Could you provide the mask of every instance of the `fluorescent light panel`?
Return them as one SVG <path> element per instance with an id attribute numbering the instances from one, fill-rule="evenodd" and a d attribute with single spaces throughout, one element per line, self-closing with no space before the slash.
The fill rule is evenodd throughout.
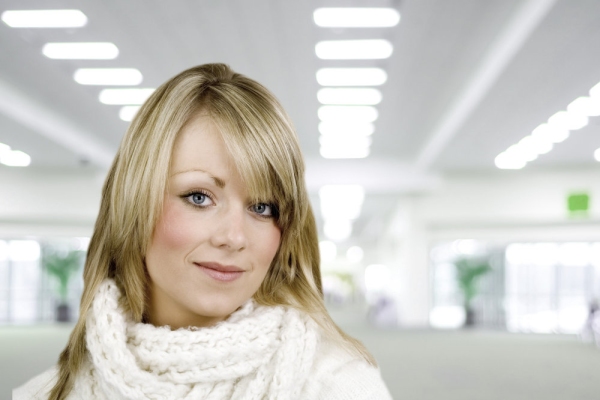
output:
<path id="1" fill-rule="evenodd" d="M 523 160 L 518 157 L 506 152 L 503 152 L 495 158 L 495 164 L 498 168 L 503 169 L 521 169 L 525 167 L 527 162 Z"/>
<path id="2" fill-rule="evenodd" d="M 538 155 L 537 153 L 533 152 L 529 149 L 519 145 L 520 144 L 516 144 L 509 147 L 505 152 L 516 159 L 522 160 L 526 162 L 529 162 L 537 159 Z"/>
<path id="3" fill-rule="evenodd" d="M 389 41 L 382 39 L 375 39 L 371 40 L 352 40 L 324 41 L 318 42 L 315 47 L 316 56 L 322 59 L 343 59 L 347 60 L 354 59 L 385 59 L 390 57 L 393 51 L 393 46 Z"/>
<path id="4" fill-rule="evenodd" d="M 0 143 L 0 163 L 8 166 L 19 167 L 25 167 L 30 165 L 31 161 L 31 157 L 27 154 L 21 151 L 16 150 L 12 150 L 10 146 Z"/>
<path id="5" fill-rule="evenodd" d="M 374 124 L 370 122 L 348 122 L 341 120 L 343 121 L 330 121 L 320 122 L 318 128 L 320 133 L 325 136 L 337 137 L 356 136 L 368 136 L 373 134 L 375 130 Z"/>
<path id="6" fill-rule="evenodd" d="M 0 159 L 0 163 L 8 166 L 19 167 L 25 167 L 30 165 L 31 161 L 31 157 L 27 154 L 22 151 L 14 150 L 9 153 L 1 156 Z"/>
<path id="7" fill-rule="evenodd" d="M 358 27 L 362 28 L 379 27 L 392 27 L 397 25 L 400 20 L 400 15 L 396 9 L 390 8 L 320 8 L 315 10 L 313 14 L 314 22 L 321 27 L 332 27 L 336 28 L 343 27 Z"/>
<path id="8" fill-rule="evenodd" d="M 372 140 L 370 136 L 352 135 L 354 136 L 320 136 L 319 140 L 320 144 L 320 153 L 322 157 L 330 159 L 341 159 L 364 158 L 368 156 L 370 152 L 370 147 Z"/>
<path id="9" fill-rule="evenodd" d="M 141 72 L 134 68 L 84 68 L 76 70 L 74 76 L 75 82 L 85 85 L 103 85 L 107 86 L 132 85 L 137 85 L 141 83 L 143 78 Z"/>
<path id="10" fill-rule="evenodd" d="M 594 157 L 596 161 L 600 162 L 600 148 L 599 148 L 597 149 L 596 149 L 594 153 Z"/>
<path id="11" fill-rule="evenodd" d="M 568 105 L 566 111 L 560 111 L 551 116 L 546 123 L 541 124 L 532 131 L 531 135 L 524 138 L 515 145 L 510 146 L 507 150 L 499 154 L 494 161 L 497 167 L 503 169 L 521 169 L 529 162 L 535 160 L 540 155 L 545 154 L 552 150 L 554 144 L 559 143 L 567 139 L 570 135 L 570 131 L 578 130 L 586 126 L 589 122 L 589 117 L 593 117 L 600 116 L 600 82 L 589 90 L 590 97 L 584 96 L 575 99 Z M 594 158 L 598 159 L 600 148 L 594 154 Z"/>
<path id="12" fill-rule="evenodd" d="M 547 153 L 553 149 L 553 144 L 549 142 L 541 140 L 537 137 L 531 136 L 527 136 L 521 140 L 518 144 L 511 146 L 494 160 L 498 168 L 509 169 L 519 169 L 525 166 L 527 162 L 537 159 L 539 155 Z"/>
<path id="13" fill-rule="evenodd" d="M 588 124 L 588 118 L 585 116 L 575 114 L 564 111 L 560 111 L 551 116 L 548 120 L 548 125 L 556 127 L 554 128 L 569 130 L 577 130 L 582 128 Z"/>
<path id="14" fill-rule="evenodd" d="M 579 115 L 585 117 L 589 117 L 600 116 L 600 97 L 596 98 L 588 97 L 580 97 L 571 102 L 567 107 L 567 112 L 572 115 Z"/>
<path id="15" fill-rule="evenodd" d="M 125 89 L 103 89 L 99 96 L 100 103 L 111 105 L 140 105 L 144 103 L 150 95 L 154 92 L 154 88 L 129 88 Z"/>
<path id="16" fill-rule="evenodd" d="M 318 83 L 323 86 L 379 86 L 386 82 L 387 78 L 387 74 L 383 69 L 377 68 L 323 68 L 318 70 L 316 75 Z"/>
<path id="17" fill-rule="evenodd" d="M 568 138 L 571 133 L 566 129 L 554 126 L 544 123 L 535 128 L 532 132 L 531 136 L 536 137 L 542 140 L 552 143 L 558 143 L 562 142 Z"/>
<path id="18" fill-rule="evenodd" d="M 84 13 L 79 10 L 71 9 L 64 10 L 8 10 L 2 13 L 1 20 L 9 26 L 15 28 L 68 28 L 81 27 L 87 25 L 87 18 Z"/>
<path id="19" fill-rule="evenodd" d="M 119 116 L 121 120 L 128 122 L 132 121 L 135 116 L 139 110 L 140 106 L 124 106 L 120 109 L 119 114 Z"/>
<path id="20" fill-rule="evenodd" d="M 368 148 L 371 144 L 372 140 L 370 136 L 348 136 L 344 137 L 328 136 L 320 136 L 319 141 L 322 148 Z"/>
<path id="21" fill-rule="evenodd" d="M 318 91 L 317 96 L 320 103 L 334 105 L 375 105 L 380 103 L 382 99 L 381 93 L 378 89 L 370 88 L 323 88 Z"/>
<path id="22" fill-rule="evenodd" d="M 118 56 L 119 52 L 118 48 L 113 43 L 107 42 L 72 42 L 68 43 L 48 43 L 44 46 L 42 51 L 45 56 L 52 59 L 114 59 Z"/>
<path id="23" fill-rule="evenodd" d="M 545 154 L 551 151 L 553 147 L 553 143 L 548 141 L 542 140 L 538 137 L 529 135 L 531 136 L 527 136 L 519 141 L 518 145 L 524 152 L 536 154 L 538 155 Z"/>
<path id="24" fill-rule="evenodd" d="M 369 156 L 370 152 L 370 147 L 345 147 L 341 146 L 337 147 L 326 147 L 320 146 L 320 154 L 323 158 L 330 159 L 356 159 L 365 158 Z"/>
<path id="25" fill-rule="evenodd" d="M 330 122 L 330 121 L 337 122 L 343 121 L 347 123 L 364 122 L 364 123 L 373 122 L 378 119 L 378 112 L 376 108 L 371 106 L 332 106 L 329 105 L 325 106 L 321 106 L 318 111 L 319 120 Z"/>

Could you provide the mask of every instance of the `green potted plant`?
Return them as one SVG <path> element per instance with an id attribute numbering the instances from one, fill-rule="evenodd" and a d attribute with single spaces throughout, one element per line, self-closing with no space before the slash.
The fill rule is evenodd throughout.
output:
<path id="1" fill-rule="evenodd" d="M 56 310 L 56 320 L 60 322 L 67 322 L 71 320 L 71 312 L 68 300 L 68 289 L 70 280 L 81 267 L 84 253 L 79 250 L 73 250 L 65 252 L 60 252 L 49 246 L 44 247 L 42 262 L 44 267 L 50 276 L 55 278 L 58 282 L 58 293 L 59 301 Z"/>
<path id="2" fill-rule="evenodd" d="M 457 278 L 459 286 L 463 294 L 463 301 L 466 317 L 465 326 L 470 327 L 475 324 L 475 313 L 472 306 L 472 302 L 476 295 L 478 287 L 477 284 L 480 278 L 492 270 L 488 260 L 481 258 L 469 258 L 463 257 L 456 260 L 454 263 L 457 273 Z"/>

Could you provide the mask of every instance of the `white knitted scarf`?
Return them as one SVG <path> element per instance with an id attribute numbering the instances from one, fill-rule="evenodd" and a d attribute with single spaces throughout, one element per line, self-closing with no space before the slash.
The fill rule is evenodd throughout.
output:
<path id="1" fill-rule="evenodd" d="M 299 397 L 312 365 L 318 340 L 318 330 L 313 320 L 293 308 L 261 306 L 250 300 L 226 320 L 208 328 L 170 330 L 170 327 L 156 327 L 149 324 L 135 323 L 119 306 L 120 292 L 114 281 L 106 280 L 100 286 L 86 321 L 86 338 L 89 358 L 78 375 L 68 399 L 129 399 L 295 399 Z"/>

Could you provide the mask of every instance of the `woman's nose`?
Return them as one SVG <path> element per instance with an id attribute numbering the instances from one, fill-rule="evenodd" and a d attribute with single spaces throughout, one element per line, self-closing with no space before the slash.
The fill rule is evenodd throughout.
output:
<path id="1" fill-rule="evenodd" d="M 240 251 L 247 247 L 246 218 L 245 210 L 237 210 L 231 209 L 229 210 L 224 210 L 219 219 L 215 221 L 216 225 L 211 240 L 213 246 L 220 248 L 226 248 L 232 251 Z"/>

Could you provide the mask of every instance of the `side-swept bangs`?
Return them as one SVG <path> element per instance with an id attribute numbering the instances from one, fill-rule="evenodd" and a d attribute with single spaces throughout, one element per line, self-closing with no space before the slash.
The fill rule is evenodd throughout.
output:
<path id="1" fill-rule="evenodd" d="M 201 93 L 200 108 L 203 112 L 207 112 L 218 128 L 253 201 L 271 203 L 277 208 L 278 216 L 277 222 L 285 236 L 290 233 L 302 213 L 301 203 L 303 199 L 303 165 L 296 139 L 288 117 L 277 101 L 265 88 L 241 75 L 233 77 L 233 82 L 223 82 L 209 86 Z"/>

